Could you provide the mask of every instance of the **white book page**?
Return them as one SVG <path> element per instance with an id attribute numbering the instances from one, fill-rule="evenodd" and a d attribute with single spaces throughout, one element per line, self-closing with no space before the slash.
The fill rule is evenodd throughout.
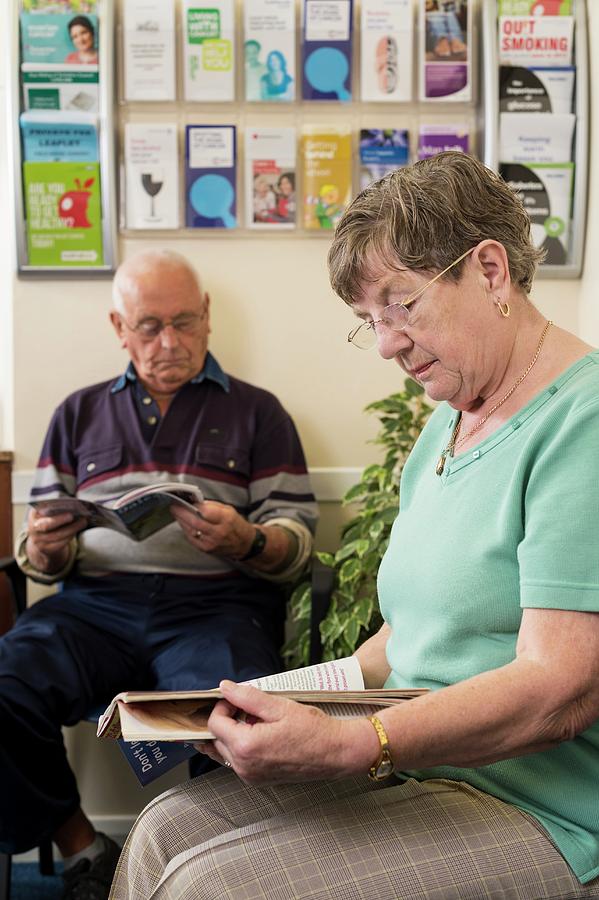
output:
<path id="1" fill-rule="evenodd" d="M 331 691 L 364 690 L 364 684 L 361 667 L 358 660 L 354 655 L 343 659 L 322 663 L 307 667 L 258 678 L 245 682 L 262 690 L 327 690 Z"/>

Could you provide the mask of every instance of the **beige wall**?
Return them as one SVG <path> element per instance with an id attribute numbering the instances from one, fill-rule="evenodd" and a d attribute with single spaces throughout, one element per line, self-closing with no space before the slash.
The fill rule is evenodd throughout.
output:
<path id="1" fill-rule="evenodd" d="M 352 318 L 342 303 L 331 295 L 324 264 L 329 240 L 309 237 L 260 239 L 202 236 L 160 242 L 160 246 L 169 246 L 186 254 L 201 271 L 213 299 L 212 348 L 227 370 L 276 392 L 297 423 L 311 467 L 337 470 L 362 466 L 376 457 L 376 450 L 366 442 L 374 433 L 374 422 L 363 415 L 363 406 L 401 386 L 400 369 L 380 360 L 375 353 L 361 354 L 343 342 Z M 111 377 L 126 364 L 108 323 L 109 283 L 77 280 L 47 282 L 18 280 L 13 275 L 11 228 L 7 192 L 14 190 L 5 170 L 6 141 L 0 141 L 0 443 L 1 447 L 15 450 L 17 474 L 32 470 L 51 411 L 67 392 L 89 383 Z M 115 746 L 98 747 L 90 726 L 80 726 L 69 744 L 87 810 L 111 827 L 121 816 L 126 824 L 152 793 L 138 790 Z M 596 288 L 599 271 L 599 184 L 596 167 L 591 166 L 587 255 L 584 277 L 576 282 L 538 281 L 533 297 L 545 314 L 595 344 L 599 344 L 599 306 Z M 599 86 L 599 2 L 593 0 L 589 4 L 592 76 L 591 86 Z M 324 504 L 324 523 L 318 539 L 321 546 L 333 546 L 340 514 L 336 503 Z M 123 257 L 149 244 L 149 240 L 122 241 L 121 250 Z M 599 148 L 599 126 L 592 122 L 592 148 Z M 5 73 L 0 79 L 0 108 L 5 106 Z M 0 0 L 0 21 L 4 21 L 9 0 Z M 178 775 L 159 783 L 161 788 L 182 776 Z M 15 522 L 21 519 L 23 508 L 15 509 Z"/>

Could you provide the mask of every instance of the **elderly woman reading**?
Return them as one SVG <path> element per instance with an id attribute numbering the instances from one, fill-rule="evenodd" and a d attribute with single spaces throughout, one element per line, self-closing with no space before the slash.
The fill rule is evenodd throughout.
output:
<path id="1" fill-rule="evenodd" d="M 417 443 L 403 472 L 400 509 L 377 581 L 384 627 L 357 652 L 367 686 L 428 687 L 430 693 L 369 719 L 335 720 L 316 710 L 227 681 L 209 723 L 218 740 L 201 748 L 230 767 L 182 785 L 150 804 L 133 829 L 121 856 L 112 898 L 398 898 L 599 898 L 599 482 L 596 471 L 599 440 L 599 352 L 544 318 L 528 297 L 540 254 L 530 242 L 529 221 L 520 201 L 495 174 L 464 154 L 444 153 L 388 175 L 357 196 L 339 223 L 328 257 L 332 286 L 360 320 L 348 338 L 360 350 L 374 349 L 421 383 L 438 406 Z M 252 726 L 233 718 L 238 707 L 261 720 Z"/>

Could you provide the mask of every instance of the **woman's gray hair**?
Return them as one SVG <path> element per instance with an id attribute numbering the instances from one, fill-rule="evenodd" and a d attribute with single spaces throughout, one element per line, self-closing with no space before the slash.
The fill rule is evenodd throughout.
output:
<path id="1" fill-rule="evenodd" d="M 338 223 L 328 257 L 329 275 L 333 290 L 350 306 L 359 295 L 363 283 L 377 279 L 382 265 L 394 269 L 404 266 L 410 269 L 434 272 L 443 270 L 468 249 L 487 239 L 498 241 L 506 250 L 512 282 L 528 295 L 538 265 L 544 257 L 544 252 L 534 247 L 530 233 L 530 220 L 521 200 L 501 178 L 473 157 L 454 151 L 448 151 L 393 172 L 363 190 L 352 202 Z M 464 263 L 460 263 L 444 277 L 459 282 Z"/>
<path id="2" fill-rule="evenodd" d="M 173 268 L 185 270 L 190 276 L 201 291 L 201 286 L 198 274 L 194 268 L 184 256 L 174 251 L 166 250 L 146 250 L 138 253 L 124 261 L 117 269 L 112 284 L 112 299 L 115 310 L 123 316 L 125 312 L 125 305 L 124 296 L 133 276 L 143 274 L 163 264 Z"/>

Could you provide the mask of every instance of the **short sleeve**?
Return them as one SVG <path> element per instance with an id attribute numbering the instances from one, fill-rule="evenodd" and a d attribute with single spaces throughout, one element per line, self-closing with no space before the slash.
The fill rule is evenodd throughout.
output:
<path id="1" fill-rule="evenodd" d="M 521 607 L 552 608 L 586 611 L 599 611 L 599 397 L 581 406 L 551 417 L 546 420 L 543 443 L 531 465 L 523 500 L 524 537 L 517 549 L 520 571 Z"/>

